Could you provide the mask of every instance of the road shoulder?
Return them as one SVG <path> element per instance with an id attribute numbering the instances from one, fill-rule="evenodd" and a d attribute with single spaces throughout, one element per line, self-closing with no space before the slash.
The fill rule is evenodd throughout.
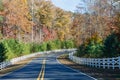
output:
<path id="1" fill-rule="evenodd" d="M 89 75 L 99 80 L 120 80 L 120 72 L 117 68 L 116 70 L 109 69 L 103 70 L 105 69 L 92 68 L 90 67 L 77 64 L 68 59 L 68 55 L 65 54 L 58 57 L 59 62 L 74 69 L 75 69 L 87 74 L 88 75 Z"/>
<path id="2" fill-rule="evenodd" d="M 37 56 L 29 58 L 23 61 L 18 62 L 13 65 L 7 67 L 1 70 L 0 71 L 0 76 L 3 76 L 10 73 L 20 69 L 24 67 L 24 66 L 28 64 L 34 59 L 40 57 L 40 55 L 37 55 Z"/>

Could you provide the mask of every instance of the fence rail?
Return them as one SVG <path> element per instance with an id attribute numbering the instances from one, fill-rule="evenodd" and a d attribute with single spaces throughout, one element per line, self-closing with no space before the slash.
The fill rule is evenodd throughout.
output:
<path id="1" fill-rule="evenodd" d="M 116 68 L 120 69 L 120 55 L 119 57 L 111 58 L 81 58 L 74 56 L 75 51 L 71 53 L 69 53 L 69 59 L 76 63 L 83 65 L 85 65 L 93 67 L 107 69 L 105 68 L 110 69 L 110 68 L 115 69 L 115 68 L 118 69 Z"/>
<path id="2" fill-rule="evenodd" d="M 71 51 L 69 52 L 77 50 L 75 49 L 60 49 L 62 50 L 58 50 L 48 51 L 35 53 L 28 55 L 23 56 L 11 59 L 10 61 L 5 61 L 0 63 L 0 70 L 4 69 L 6 67 L 14 64 L 20 61 L 22 61 L 29 58 L 36 56 L 40 54 L 47 54 L 55 52 L 62 52 L 69 51 L 67 52 Z"/>

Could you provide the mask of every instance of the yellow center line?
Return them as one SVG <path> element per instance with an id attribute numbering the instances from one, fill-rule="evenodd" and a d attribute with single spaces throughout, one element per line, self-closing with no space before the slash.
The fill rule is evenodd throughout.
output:
<path id="1" fill-rule="evenodd" d="M 41 80 L 44 80 L 44 74 L 45 70 L 44 70 L 42 75 Z"/>
<path id="2" fill-rule="evenodd" d="M 46 59 L 43 60 L 43 61 L 41 70 L 39 75 L 37 79 L 38 80 L 44 80 L 44 76 L 45 68 Z"/>

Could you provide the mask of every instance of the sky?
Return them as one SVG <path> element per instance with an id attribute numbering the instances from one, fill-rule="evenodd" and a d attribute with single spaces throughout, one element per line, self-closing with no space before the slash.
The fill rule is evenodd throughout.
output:
<path id="1" fill-rule="evenodd" d="M 51 0 L 55 6 L 59 7 L 65 10 L 74 12 L 76 10 L 76 6 L 81 3 L 84 5 L 82 2 L 82 0 Z"/>

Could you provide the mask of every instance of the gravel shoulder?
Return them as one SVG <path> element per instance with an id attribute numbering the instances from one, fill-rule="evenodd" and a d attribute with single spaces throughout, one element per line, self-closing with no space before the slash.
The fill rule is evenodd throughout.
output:
<path id="1" fill-rule="evenodd" d="M 94 68 L 86 66 L 80 65 L 75 63 L 70 60 L 69 59 L 67 54 L 63 54 L 65 55 L 60 55 L 62 56 L 58 57 L 59 62 L 74 69 L 78 70 L 91 76 L 99 80 L 120 80 L 120 70 L 119 69 L 111 70 L 113 69 L 108 69 Z"/>

